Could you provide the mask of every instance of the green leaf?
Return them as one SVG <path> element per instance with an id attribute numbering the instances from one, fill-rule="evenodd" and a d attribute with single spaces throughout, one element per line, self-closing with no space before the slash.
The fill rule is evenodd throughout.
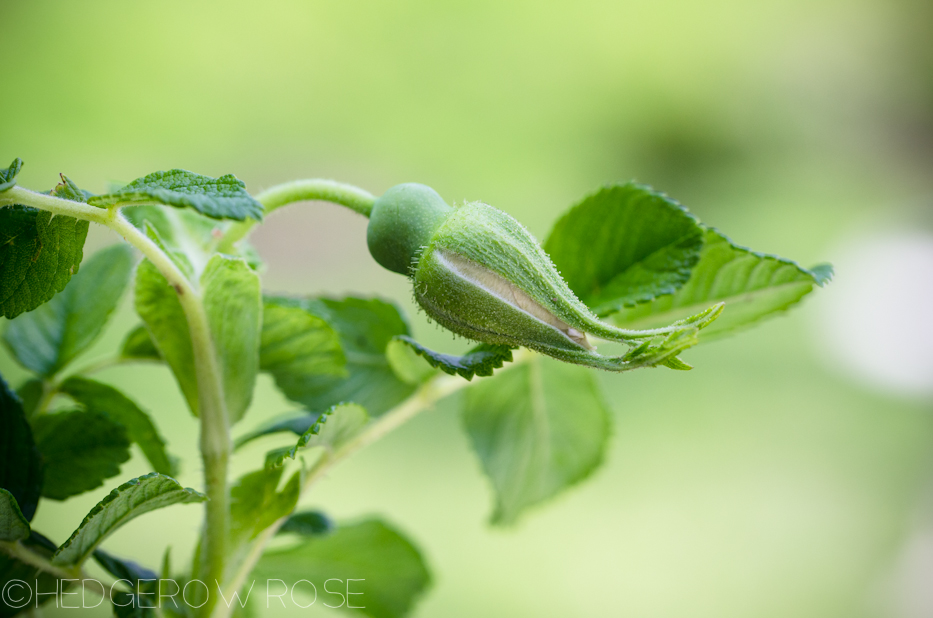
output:
<path id="1" fill-rule="evenodd" d="M 156 473 L 152 473 L 124 483 L 114 490 L 91 510 L 78 528 L 72 535 L 57 551 L 53 559 L 53 564 L 69 566 L 81 564 L 103 540 L 118 528 L 132 519 L 147 512 L 175 504 L 195 503 L 207 500 L 206 496 L 190 488 L 184 488 L 173 479 Z"/>
<path id="2" fill-rule="evenodd" d="M 33 429 L 37 446 L 45 461 L 45 482 L 41 492 L 44 497 L 61 500 L 101 486 L 104 480 L 120 473 L 120 465 L 130 459 L 130 441 L 126 429 L 103 414 L 87 411 L 72 411 L 39 416 L 33 420 Z"/>
<path id="3" fill-rule="evenodd" d="M 289 398 L 299 401 L 307 389 L 305 382 L 313 376 L 346 376 L 346 361 L 337 332 L 323 319 L 292 303 L 267 298 L 264 303 L 260 355 L 260 369 L 271 374 L 280 390 Z"/>
<path id="4" fill-rule="evenodd" d="M 23 160 L 17 157 L 6 170 L 0 169 L 0 191 L 6 191 L 16 185 L 15 179 L 22 168 L 23 164 Z"/>
<path id="5" fill-rule="evenodd" d="M 60 592 L 62 587 L 56 576 L 37 569 L 34 565 L 22 562 L 9 556 L 4 552 L 0 552 L 0 587 L 16 580 L 28 583 L 30 590 L 12 584 L 0 599 L 0 618 L 7 618 L 20 614 L 22 609 L 16 606 L 24 602 L 38 603 L 40 606 L 52 600 Z M 50 559 L 56 549 L 56 545 L 37 532 L 32 531 L 29 537 L 20 543 L 44 559 Z M 11 599 L 17 603 L 8 603 Z"/>
<path id="6" fill-rule="evenodd" d="M 687 283 L 675 293 L 635 307 L 627 308 L 612 316 L 612 322 L 627 328 L 652 328 L 692 314 L 715 303 L 724 302 L 725 308 L 721 316 L 700 333 L 701 342 L 747 325 L 776 312 L 789 308 L 817 286 L 825 284 L 831 275 L 831 267 L 824 265 L 816 272 L 809 271 L 789 260 L 759 253 L 738 246 L 713 228 L 706 231 L 706 241 L 700 260 Z"/>
<path id="7" fill-rule="evenodd" d="M 228 417 L 232 425 L 243 416 L 250 404 L 259 367 L 259 352 L 263 319 L 260 283 L 258 275 L 241 259 L 215 255 L 209 262 L 201 278 L 201 284 L 204 306 L 211 329 L 212 338 L 222 373 Z"/>
<path id="8" fill-rule="evenodd" d="M 10 323 L 3 337 L 5 343 L 15 357 L 23 366 L 44 377 L 52 377 L 92 344 L 99 336 L 118 304 L 129 282 L 135 262 L 131 248 L 127 245 L 118 244 L 99 251 L 87 260 L 80 272 L 76 274 L 68 287 L 46 304 Z"/>
<path id="9" fill-rule="evenodd" d="M 317 595 L 331 606 L 342 605 L 347 610 L 347 585 L 351 593 L 349 599 L 350 611 L 374 618 L 399 618 L 408 614 L 430 583 L 430 575 L 420 554 L 410 541 L 381 521 L 369 520 L 352 525 L 340 526 L 331 535 L 305 538 L 300 544 L 288 548 L 271 550 L 264 553 L 253 573 L 254 578 L 262 580 L 282 579 L 290 588 L 300 579 L 312 581 L 318 586 Z M 325 580 L 342 580 L 338 582 L 331 581 L 324 590 Z M 333 591 L 340 590 L 343 600 Z M 298 588 L 304 591 L 306 583 Z"/>
<path id="10" fill-rule="evenodd" d="M 407 384 L 416 385 L 422 384 L 437 373 L 437 369 L 418 354 L 413 345 L 410 345 L 403 340 L 403 335 L 389 341 L 385 354 L 391 368 L 397 377 Z"/>
<path id="11" fill-rule="evenodd" d="M 544 247 L 570 287 L 579 298 L 599 315 L 605 315 L 626 306 L 632 306 L 675 291 L 687 281 L 694 266 L 698 261 L 703 242 L 703 230 L 696 219 L 683 206 L 646 186 L 634 183 L 607 186 L 581 200 L 557 222 Z"/>
<path id="12" fill-rule="evenodd" d="M 162 361 L 161 357 L 149 333 L 144 325 L 139 325 L 128 333 L 121 347 L 120 358 L 128 360 L 141 360 Z"/>
<path id="13" fill-rule="evenodd" d="M 198 415 L 198 394 L 193 352 L 186 318 L 176 293 L 165 278 L 151 262 L 144 260 L 137 269 L 135 289 L 135 304 L 137 313 L 143 321 L 156 348 L 160 357 L 169 365 L 190 408 L 194 414 Z"/>
<path id="14" fill-rule="evenodd" d="M 466 390 L 464 417 L 465 426 L 484 469 L 495 489 L 497 505 L 491 521 L 496 524 L 513 524 L 524 510 L 549 498 L 587 477 L 602 461 L 610 429 L 610 416 L 591 371 L 538 356 L 479 382 Z"/>
<path id="15" fill-rule="evenodd" d="M 242 476 L 230 490 L 230 525 L 231 547 L 242 550 L 243 546 L 276 521 L 292 512 L 296 506 L 300 490 L 301 473 L 297 472 L 292 476 L 281 491 L 277 491 L 283 472 L 282 468 L 275 469 L 265 468 Z"/>
<path id="16" fill-rule="evenodd" d="M 278 534 L 292 533 L 307 537 L 318 536 L 329 534 L 334 531 L 334 524 L 327 516 L 320 512 L 314 511 L 307 511 L 292 514 L 279 529 Z"/>
<path id="17" fill-rule="evenodd" d="M 177 474 L 177 461 L 167 453 L 165 440 L 159 434 L 150 416 L 134 402 L 118 390 L 108 385 L 86 378 L 74 376 L 67 379 L 59 388 L 60 392 L 65 393 L 89 411 L 103 414 L 125 428 L 130 439 L 138 445 L 152 466 L 153 471 L 170 476 Z"/>
<path id="18" fill-rule="evenodd" d="M 356 435 L 369 422 L 369 416 L 364 408 L 360 404 L 339 404 L 321 414 L 317 419 L 299 438 L 295 446 L 288 449 L 277 449 L 274 456 L 267 459 L 267 467 L 277 467 L 282 465 L 286 458 L 295 459 L 299 449 L 320 446 L 330 449 L 336 449 L 345 444 Z"/>
<path id="19" fill-rule="evenodd" d="M 63 175 L 60 175 L 62 182 L 52 189 L 51 194 L 62 199 L 85 203 L 93 194 L 87 191 L 81 189 L 69 178 Z"/>
<path id="20" fill-rule="evenodd" d="M 312 426 L 322 414 L 309 414 L 305 413 L 297 416 L 291 416 L 265 423 L 256 429 L 245 434 L 235 440 L 235 448 L 237 449 L 249 442 L 257 438 L 275 433 L 290 432 L 300 436 Z"/>
<path id="21" fill-rule="evenodd" d="M 9 388 L 5 381 L 0 378 L 0 486 L 10 492 L 27 520 L 31 521 L 35 513 L 42 488 L 44 475 L 42 457 L 35 444 L 32 430 L 29 425 L 19 398 Z"/>
<path id="22" fill-rule="evenodd" d="M 414 390 L 415 386 L 402 381 L 392 369 L 386 357 L 386 346 L 396 335 L 410 335 L 408 326 L 395 305 L 381 300 L 348 297 L 342 300 L 326 299 L 297 300 L 275 299 L 280 304 L 293 303 L 324 319 L 337 331 L 346 360 L 347 376 L 312 375 L 296 384 L 290 393 L 285 393 L 289 398 L 304 405 L 310 412 L 320 412 L 340 403 L 351 401 L 364 407 L 374 416 L 378 416 L 407 398 Z"/>
<path id="23" fill-rule="evenodd" d="M 13 205 L 0 208 L 0 314 L 11 319 L 24 312 L 30 311 L 43 304 L 65 288 L 73 274 L 77 273 L 83 256 L 83 248 L 88 228 L 88 222 L 20 205 Z"/>
<path id="24" fill-rule="evenodd" d="M 458 375 L 470 381 L 475 375 L 484 376 L 492 376 L 495 369 L 501 368 L 505 362 L 512 362 L 512 348 L 502 345 L 480 344 L 461 356 L 444 354 L 433 351 L 421 345 L 411 338 L 406 336 L 398 336 L 395 340 L 408 345 L 417 354 L 422 357 L 433 367 L 438 368 L 450 375 Z"/>
<path id="25" fill-rule="evenodd" d="M 45 384 L 43 380 L 36 378 L 28 380 L 19 387 L 16 392 L 22 403 L 23 409 L 27 417 L 34 415 L 41 401 L 45 394 Z"/>
<path id="26" fill-rule="evenodd" d="M 217 219 L 243 220 L 247 218 L 262 220 L 263 206 L 249 195 L 243 182 L 229 174 L 216 179 L 179 169 L 156 172 L 134 181 L 115 192 L 91 198 L 88 203 L 98 206 L 145 204 L 158 203 L 181 208 L 190 207 L 204 215 Z"/>
<path id="27" fill-rule="evenodd" d="M 0 541 L 8 541 L 13 542 L 28 538 L 30 531 L 29 523 L 21 511 L 15 498 L 10 492 L 5 489 L 0 488 Z"/>

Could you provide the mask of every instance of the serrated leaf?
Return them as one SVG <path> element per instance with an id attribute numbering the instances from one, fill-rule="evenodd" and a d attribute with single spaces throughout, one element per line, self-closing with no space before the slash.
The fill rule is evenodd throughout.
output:
<path id="1" fill-rule="evenodd" d="M 292 533 L 307 537 L 320 536 L 329 534 L 335 530 L 334 523 L 323 513 L 316 511 L 306 511 L 292 514 L 279 529 L 278 534 Z"/>
<path id="2" fill-rule="evenodd" d="M 0 191 L 6 191 L 16 185 L 15 178 L 19 173 L 23 165 L 23 159 L 16 157 L 7 169 L 0 169 Z"/>
<path id="3" fill-rule="evenodd" d="M 265 423 L 256 429 L 241 436 L 235 440 L 235 448 L 239 448 L 251 441 L 257 438 L 275 433 L 287 432 L 291 432 L 298 436 L 302 435 L 306 431 L 316 422 L 321 413 L 316 414 L 302 414 L 275 420 Z"/>
<path id="4" fill-rule="evenodd" d="M 0 550 L 0 581 L 3 585 L 17 581 L 26 583 L 30 589 L 11 583 L 0 599 L 0 618 L 7 618 L 20 614 L 24 608 L 20 606 L 23 601 L 37 603 L 40 607 L 54 598 L 61 592 L 62 585 L 56 576 L 37 569 L 34 565 L 25 563 L 9 556 Z M 28 538 L 19 542 L 44 559 L 50 559 L 57 545 L 33 530 Z"/>
<path id="5" fill-rule="evenodd" d="M 198 394 L 193 352 L 186 316 L 175 291 L 165 278 L 151 262 L 144 260 L 137 269 L 135 288 L 135 305 L 137 313 L 144 323 L 153 343 L 158 351 L 160 357 L 169 365 L 190 408 L 194 414 L 198 415 Z"/>
<path id="6" fill-rule="evenodd" d="M 31 521 L 35 513 L 43 485 L 44 469 L 41 455 L 35 444 L 32 430 L 27 421 L 21 402 L 0 377 L 0 486 L 12 494 L 27 521 Z"/>
<path id="7" fill-rule="evenodd" d="M 799 301 L 816 286 L 824 284 L 831 274 L 831 267 L 824 266 L 816 273 L 804 269 L 790 260 L 755 252 L 737 245 L 714 229 L 708 229 L 701 258 L 687 283 L 675 293 L 638 306 L 624 309 L 611 317 L 612 322 L 627 328 L 652 328 L 692 314 L 715 303 L 724 302 L 725 308 L 721 316 L 700 333 L 700 341 L 707 340 L 752 323 L 771 314 L 786 309 Z"/>
<path id="8" fill-rule="evenodd" d="M 74 375 L 61 384 L 59 391 L 69 396 L 89 411 L 103 414 L 125 428 L 130 439 L 138 445 L 152 466 L 153 471 L 170 476 L 177 474 L 177 461 L 167 453 L 165 440 L 159 434 L 150 416 L 134 402 L 118 390 L 106 384 Z"/>
<path id="9" fill-rule="evenodd" d="M 305 381 L 314 376 L 326 375 L 333 376 L 346 376 L 346 361 L 337 332 L 323 319 L 294 304 L 278 302 L 273 298 L 266 298 L 264 304 L 260 356 L 260 370 L 271 373 L 278 387 L 290 399 L 299 399 L 306 391 Z"/>
<path id="10" fill-rule="evenodd" d="M 135 562 L 114 556 L 99 548 L 93 551 L 93 557 L 98 564 L 108 572 L 119 580 L 128 581 L 135 591 L 140 580 L 158 580 L 160 576 L 153 571 Z"/>
<path id="11" fill-rule="evenodd" d="M 369 416 L 364 408 L 357 404 L 338 404 L 318 416 L 317 420 L 300 436 L 295 446 L 288 449 L 277 449 L 274 456 L 268 457 L 266 463 L 267 467 L 277 467 L 282 465 L 286 458 L 294 459 L 300 449 L 321 446 L 331 449 L 339 448 L 359 433 L 369 420 Z"/>
<path id="12" fill-rule="evenodd" d="M 301 403 L 311 412 L 320 412 L 340 403 L 350 401 L 360 404 L 373 416 L 377 416 L 401 402 L 411 394 L 415 387 L 403 381 L 395 375 L 385 355 L 387 345 L 396 335 L 409 335 L 409 328 L 396 306 L 383 300 L 347 297 L 341 300 L 319 298 L 306 300 L 274 299 L 281 304 L 294 303 L 323 319 L 337 331 L 346 360 L 347 376 L 313 375 L 300 382 L 287 396 L 294 401 Z"/>
<path id="13" fill-rule="evenodd" d="M 243 416 L 250 404 L 259 367 L 259 353 L 263 320 L 260 283 L 258 275 L 241 259 L 215 255 L 209 262 L 201 278 L 201 284 L 204 306 L 211 329 L 212 339 L 222 373 L 228 418 L 231 424 L 237 422 Z"/>
<path id="14" fill-rule="evenodd" d="M 464 414 L 465 427 L 484 470 L 492 482 L 496 495 L 496 507 L 491 521 L 496 524 L 510 524 L 515 522 L 525 509 L 552 497 L 585 478 L 601 463 L 609 434 L 610 416 L 591 371 L 535 355 L 531 360 L 473 384 L 466 392 Z"/>
<path id="15" fill-rule="evenodd" d="M 11 319 L 43 304 L 65 288 L 73 274 L 77 273 L 83 257 L 83 248 L 88 228 L 88 222 L 20 205 L 0 207 L 0 314 Z"/>
<path id="16" fill-rule="evenodd" d="M 120 354 L 120 359 L 135 360 L 141 360 L 162 361 L 161 357 L 145 326 L 139 325 L 128 333 L 122 344 Z"/>
<path id="17" fill-rule="evenodd" d="M 4 343 L 23 366 L 44 377 L 52 377 L 92 344 L 99 336 L 119 303 L 129 282 L 135 262 L 132 250 L 128 245 L 118 244 L 102 250 L 90 257 L 65 290 L 37 309 L 11 322 L 3 336 Z"/>
<path id="18" fill-rule="evenodd" d="M 458 375 L 470 381 L 475 376 L 492 376 L 495 369 L 501 368 L 507 362 L 512 362 L 512 348 L 500 345 L 482 344 L 476 346 L 461 356 L 444 354 L 433 351 L 421 345 L 411 338 L 406 336 L 400 336 L 395 339 L 408 345 L 417 354 L 422 357 L 432 366 L 440 369 L 450 375 Z"/>
<path id="19" fill-rule="evenodd" d="M 93 194 L 87 191 L 81 189 L 69 178 L 60 174 L 61 182 L 52 189 L 51 194 L 55 196 L 63 199 L 85 203 Z"/>
<path id="20" fill-rule="evenodd" d="M 599 316 L 676 291 L 689 279 L 691 270 L 698 261 L 703 242 L 703 231 L 697 219 L 678 203 L 644 185 L 628 183 L 606 186 L 581 200 L 558 221 L 543 246 L 574 293 Z"/>
<path id="21" fill-rule="evenodd" d="M 243 182 L 229 174 L 216 179 L 179 169 L 156 172 L 135 180 L 117 191 L 89 199 L 89 203 L 98 206 L 145 204 L 157 203 L 178 207 L 189 207 L 211 218 L 242 220 L 249 218 L 262 221 L 263 206 L 249 195 Z"/>
<path id="22" fill-rule="evenodd" d="M 290 588 L 300 579 L 323 583 L 329 579 L 340 579 L 341 583 L 331 583 L 329 590 L 340 589 L 346 595 L 346 581 L 351 578 L 350 591 L 361 596 L 352 596 L 349 611 L 374 618 L 400 618 L 408 614 L 430 583 L 430 574 L 417 548 L 402 535 L 381 521 L 369 520 L 355 524 L 340 526 L 330 535 L 308 538 L 293 547 L 271 550 L 264 553 L 252 575 L 259 580 L 282 579 Z M 326 594 L 322 587 L 317 594 Z M 331 597 L 333 604 L 337 603 L 336 597 Z"/>
<path id="23" fill-rule="evenodd" d="M 29 523 L 21 511 L 15 498 L 7 489 L 0 488 L 0 541 L 8 541 L 13 542 L 28 538 L 30 531 Z"/>
<path id="24" fill-rule="evenodd" d="M 413 346 L 408 344 L 400 337 L 395 337 L 387 345 L 385 354 L 389 364 L 396 376 L 404 382 L 416 386 L 425 382 L 438 372 L 436 368 L 418 354 Z"/>
<path id="25" fill-rule="evenodd" d="M 33 429 L 37 447 L 45 462 L 45 481 L 41 492 L 44 497 L 61 500 L 101 486 L 104 480 L 119 474 L 121 464 L 130 459 L 130 440 L 124 427 L 102 414 L 88 411 L 71 411 L 43 415 L 33 419 Z"/>
<path id="26" fill-rule="evenodd" d="M 118 528 L 132 519 L 150 511 L 175 504 L 195 503 L 207 500 L 206 496 L 190 488 L 184 488 L 173 479 L 156 473 L 152 473 L 124 483 L 114 490 L 91 510 L 79 527 L 58 550 L 53 559 L 53 564 L 70 566 L 81 564 L 103 540 Z"/>

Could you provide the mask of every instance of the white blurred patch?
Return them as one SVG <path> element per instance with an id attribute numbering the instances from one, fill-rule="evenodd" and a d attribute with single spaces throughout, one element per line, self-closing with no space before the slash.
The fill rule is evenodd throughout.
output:
<path id="1" fill-rule="evenodd" d="M 933 396 L 933 234 L 921 231 L 902 230 L 863 234 L 852 238 L 832 254 L 835 268 L 835 280 L 814 296 L 820 297 L 818 316 L 822 354 L 835 370 L 840 371 L 866 385 L 910 396 Z"/>

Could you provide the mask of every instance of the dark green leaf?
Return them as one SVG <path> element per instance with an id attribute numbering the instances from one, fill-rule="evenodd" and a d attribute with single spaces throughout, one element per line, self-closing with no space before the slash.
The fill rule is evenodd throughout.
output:
<path id="1" fill-rule="evenodd" d="M 584 368 L 536 356 L 529 361 L 501 372 L 470 387 L 466 392 L 464 416 L 465 426 L 484 469 L 491 480 L 496 493 L 497 505 L 492 520 L 496 524 L 513 524 L 522 511 L 555 495 L 586 477 L 601 463 L 609 433 L 609 413 L 601 397 L 593 374 Z"/>
<path id="2" fill-rule="evenodd" d="M 127 335 L 121 347 L 120 358 L 130 360 L 142 360 L 161 361 L 160 355 L 145 326 L 139 325 Z"/>
<path id="3" fill-rule="evenodd" d="M 238 421 L 246 411 L 252 399 L 255 382 L 259 369 L 259 353 L 263 319 L 260 283 L 258 275 L 241 259 L 216 255 L 209 261 L 201 279 L 201 286 L 205 311 L 210 325 L 214 346 L 222 373 L 228 418 L 232 424 Z"/>
<path id="4" fill-rule="evenodd" d="M 27 520 L 31 521 L 35 513 L 43 485 L 43 464 L 41 455 L 35 444 L 32 431 L 26 419 L 20 400 L 9 388 L 5 381 L 0 378 L 0 486 L 10 492 Z"/>
<path id="5" fill-rule="evenodd" d="M 39 570 L 34 566 L 15 559 L 0 550 L 0 587 L 7 586 L 0 600 L 0 618 L 7 618 L 20 614 L 27 605 L 35 607 L 37 599 L 40 606 L 52 600 L 62 590 L 56 576 Z M 44 559 L 50 559 L 56 549 L 56 545 L 33 530 L 29 537 L 21 543 Z M 30 587 L 18 586 L 14 581 L 27 582 Z"/>
<path id="6" fill-rule="evenodd" d="M 652 328 L 693 314 L 715 303 L 724 302 L 725 308 L 721 316 L 700 333 L 700 340 L 704 341 L 754 322 L 768 315 L 788 308 L 796 303 L 816 286 L 825 284 L 831 275 L 831 267 L 824 265 L 815 273 L 802 268 L 790 260 L 759 253 L 737 246 L 714 229 L 709 229 L 701 258 L 688 282 L 675 293 L 635 307 L 627 308 L 612 316 L 612 321 L 627 328 Z"/>
<path id="7" fill-rule="evenodd" d="M 311 581 L 318 587 L 317 595 L 331 607 L 341 605 L 347 610 L 347 588 L 351 593 L 349 599 L 350 610 L 374 618 L 400 618 L 408 614 L 417 599 L 424 593 L 430 582 L 430 575 L 417 549 L 399 533 L 380 521 L 371 520 L 352 525 L 340 526 L 331 535 L 308 538 L 296 546 L 268 551 L 263 555 L 252 576 L 260 580 L 282 579 L 291 588 L 300 579 Z M 324 590 L 325 580 L 333 580 Z M 305 590 L 307 585 L 302 583 L 298 590 Z M 341 596 L 331 591 L 340 590 Z"/>
<path id="8" fill-rule="evenodd" d="M 118 579 L 130 582 L 131 587 L 135 590 L 140 580 L 157 580 L 160 576 L 153 571 L 132 561 L 113 556 L 101 549 L 96 549 L 93 553 L 93 557 L 105 570 Z"/>
<path id="9" fill-rule="evenodd" d="M 292 533 L 304 536 L 319 536 L 329 534 L 334 531 L 334 524 L 327 516 L 320 512 L 314 511 L 307 511 L 292 514 L 280 528 L 278 534 Z"/>
<path id="10" fill-rule="evenodd" d="M 512 349 L 507 346 L 486 344 L 480 344 L 461 356 L 444 354 L 433 351 L 421 345 L 411 338 L 403 335 L 395 338 L 409 346 L 432 366 L 440 369 L 450 375 L 459 375 L 469 380 L 476 376 L 492 376 L 494 370 L 502 367 L 504 363 L 512 361 Z"/>
<path id="11" fill-rule="evenodd" d="M 73 274 L 77 273 L 83 256 L 83 248 L 88 228 L 88 222 L 20 205 L 13 205 L 0 208 L 0 314 L 11 319 L 24 312 L 30 311 L 43 304 L 65 288 Z"/>
<path id="12" fill-rule="evenodd" d="M 191 207 L 202 214 L 213 218 L 243 220 L 247 218 L 262 220 L 263 206 L 249 195 L 243 182 L 231 175 L 226 175 L 216 179 L 183 170 L 173 170 L 156 172 L 134 181 L 115 192 L 91 198 L 88 203 L 98 206 L 144 204 L 158 203 L 178 207 Z"/>
<path id="13" fill-rule="evenodd" d="M 16 185 L 15 179 L 22 168 L 23 164 L 23 160 L 17 157 L 10 165 L 7 169 L 0 169 L 0 191 L 6 191 Z"/>
<path id="14" fill-rule="evenodd" d="M 30 533 L 29 523 L 21 511 L 15 498 L 10 492 L 5 489 L 0 488 L 0 541 L 8 541 L 13 542 L 28 538 Z"/>
<path id="15" fill-rule="evenodd" d="M 125 482 L 114 490 L 91 510 L 79 527 L 59 549 L 53 559 L 53 564 L 70 566 L 81 564 L 108 535 L 132 519 L 147 512 L 175 504 L 195 503 L 207 500 L 206 496 L 190 488 L 184 488 L 173 479 L 154 473 Z"/>
<path id="16" fill-rule="evenodd" d="M 267 458 L 267 466 L 275 467 L 281 466 L 286 458 L 294 459 L 301 448 L 321 446 L 331 449 L 338 448 L 346 443 L 356 435 L 367 424 L 369 417 L 365 409 L 357 404 L 338 404 L 320 415 L 314 423 L 299 438 L 295 446 L 288 449 L 278 449 L 274 457 Z"/>
<path id="17" fill-rule="evenodd" d="M 376 299 L 361 299 L 349 297 L 341 300 L 317 299 L 302 301 L 283 299 L 273 299 L 280 304 L 301 306 L 326 321 L 337 331 L 346 361 L 347 377 L 328 375 L 311 375 L 300 381 L 296 379 L 291 392 L 286 394 L 289 398 L 302 404 L 312 412 L 320 412 L 340 403 L 350 401 L 361 405 L 376 417 L 401 402 L 411 394 L 415 387 L 403 381 L 395 375 L 385 355 L 387 345 L 396 335 L 409 335 L 409 327 L 394 304 Z"/>
<path id="18" fill-rule="evenodd" d="M 10 323 L 3 337 L 4 342 L 20 363 L 37 374 L 47 377 L 53 376 L 93 343 L 97 339 L 121 299 L 130 279 L 135 260 L 129 245 L 118 244 L 99 251 L 87 260 L 80 272 L 76 274 L 68 287 L 46 304 Z"/>
<path id="19" fill-rule="evenodd" d="M 42 496 L 61 500 L 101 486 L 104 480 L 119 474 L 120 465 L 130 458 L 130 440 L 124 427 L 102 414 L 88 411 L 72 411 L 39 416 L 32 422 L 37 447 L 44 457 L 46 468 Z"/>
<path id="20" fill-rule="evenodd" d="M 23 409 L 27 417 L 34 415 L 45 394 L 45 383 L 40 379 L 30 379 L 21 385 L 16 392 L 22 403 Z"/>
<path id="21" fill-rule="evenodd" d="M 299 306 L 278 303 L 273 299 L 266 299 L 263 308 L 263 322 L 260 355 L 260 368 L 264 371 L 271 373 L 279 389 L 290 398 L 298 400 L 305 391 L 304 383 L 308 378 L 319 375 L 346 376 L 346 363 L 337 332 L 321 318 L 310 313 Z"/>
<path id="22" fill-rule="evenodd" d="M 570 287 L 578 297 L 598 314 L 602 315 L 676 291 L 688 280 L 691 270 L 698 260 L 703 243 L 703 231 L 698 221 L 676 202 L 644 185 L 628 183 L 605 187 L 581 200 L 557 222 L 544 247 Z"/>
<path id="23" fill-rule="evenodd" d="M 152 466 L 153 471 L 170 476 L 177 474 L 177 461 L 167 453 L 165 440 L 160 436 L 151 418 L 134 402 L 118 390 L 108 385 L 82 377 L 74 376 L 69 378 L 58 389 L 68 395 L 89 411 L 102 414 L 124 427 L 132 441 L 137 443 Z"/>
<path id="24" fill-rule="evenodd" d="M 190 408 L 194 414 L 198 414 L 198 395 L 193 352 L 186 317 L 174 289 L 170 286 L 165 278 L 151 262 L 144 260 L 137 269 L 135 289 L 135 303 L 137 313 L 143 321 L 160 356 L 169 365 Z"/>

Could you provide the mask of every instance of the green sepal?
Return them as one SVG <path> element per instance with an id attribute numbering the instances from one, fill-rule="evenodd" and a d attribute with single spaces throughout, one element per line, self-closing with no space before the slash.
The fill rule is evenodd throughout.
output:
<path id="1" fill-rule="evenodd" d="M 16 185 L 15 179 L 21 170 L 24 163 L 21 158 L 16 157 L 7 169 L 0 169 L 0 191 L 5 191 Z"/>

